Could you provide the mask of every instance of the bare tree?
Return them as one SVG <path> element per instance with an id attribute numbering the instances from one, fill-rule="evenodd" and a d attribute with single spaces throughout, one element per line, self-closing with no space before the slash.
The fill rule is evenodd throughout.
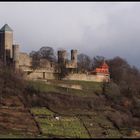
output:
<path id="1" fill-rule="evenodd" d="M 94 58 L 93 56 L 92 63 L 92 68 L 94 69 L 100 66 L 101 66 L 102 63 L 105 58 L 106 57 L 100 56 L 95 56 Z"/>
<path id="2" fill-rule="evenodd" d="M 53 48 L 52 47 L 44 46 L 45 47 L 41 47 L 39 51 L 38 52 L 38 53 L 40 57 L 41 58 L 48 59 L 50 61 L 56 61 L 56 57 L 55 57 Z"/>
<path id="3" fill-rule="evenodd" d="M 56 56 L 55 56 L 53 48 L 47 46 L 43 46 L 45 47 L 41 47 L 38 51 L 32 51 L 30 54 L 30 55 L 32 58 L 32 64 L 33 68 L 37 69 L 35 68 L 40 67 L 40 59 L 46 59 L 52 62 L 56 62 Z"/>
<path id="4" fill-rule="evenodd" d="M 118 83 L 123 80 L 125 80 L 126 77 L 127 79 L 127 74 L 129 73 L 130 67 L 130 66 L 125 59 L 119 57 L 115 57 L 115 58 L 108 60 L 107 62 L 109 65 L 111 77 L 114 81 Z"/>
<path id="5" fill-rule="evenodd" d="M 78 69 L 83 72 L 87 71 L 91 69 L 91 59 L 88 55 L 84 54 L 79 54 L 78 57 Z"/>

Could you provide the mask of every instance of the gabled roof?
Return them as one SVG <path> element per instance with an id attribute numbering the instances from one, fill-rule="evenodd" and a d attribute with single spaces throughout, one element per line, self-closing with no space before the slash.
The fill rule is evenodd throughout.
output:
<path id="1" fill-rule="evenodd" d="M 104 61 L 102 65 L 101 64 L 101 68 L 109 68 L 109 67 L 105 61 Z"/>
<path id="2" fill-rule="evenodd" d="M 12 32 L 13 30 L 8 26 L 10 25 L 6 24 L 0 29 L 1 32 L 9 31 Z"/>
<path id="3" fill-rule="evenodd" d="M 109 74 L 109 67 L 105 61 L 106 60 L 104 60 L 101 66 L 90 72 L 92 74 L 101 73 L 105 74 Z"/>

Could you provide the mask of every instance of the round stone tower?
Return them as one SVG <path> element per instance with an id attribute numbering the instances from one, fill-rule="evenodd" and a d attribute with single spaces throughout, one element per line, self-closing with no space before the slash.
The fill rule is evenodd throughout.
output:
<path id="1" fill-rule="evenodd" d="M 64 64 L 65 64 L 66 60 L 66 50 L 59 50 L 58 53 L 58 63 L 61 64 L 59 63 Z"/>
<path id="2" fill-rule="evenodd" d="M 77 68 L 77 50 L 71 50 L 71 60 L 75 68 L 76 66 Z"/>
<path id="3" fill-rule="evenodd" d="M 18 44 L 14 44 L 13 47 L 13 61 L 18 61 L 19 59 L 19 45 Z"/>
<path id="4" fill-rule="evenodd" d="M 14 44 L 13 47 L 13 61 L 16 69 L 17 68 L 19 67 L 19 45 L 18 44 Z"/>
<path id="5" fill-rule="evenodd" d="M 18 44 L 14 44 L 13 47 L 13 63 L 14 61 L 15 68 L 19 68 L 19 45 Z"/>
<path id="6" fill-rule="evenodd" d="M 71 60 L 73 60 L 77 62 L 77 50 L 71 50 Z"/>

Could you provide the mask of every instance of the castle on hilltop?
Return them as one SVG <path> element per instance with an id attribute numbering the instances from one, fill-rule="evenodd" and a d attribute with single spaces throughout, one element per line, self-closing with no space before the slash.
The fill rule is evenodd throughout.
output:
<path id="1" fill-rule="evenodd" d="M 0 58 L 2 62 L 6 65 L 10 65 L 14 66 L 15 69 L 23 71 L 26 79 L 52 79 L 74 80 L 78 80 L 91 81 L 103 82 L 104 81 L 109 82 L 110 80 L 109 68 L 105 61 L 103 63 L 101 67 L 94 70 L 88 73 L 78 73 L 77 70 L 77 50 L 71 50 L 71 60 L 68 60 L 67 58 L 67 54 L 66 50 L 59 50 L 58 53 L 58 61 L 56 62 L 50 62 L 49 60 L 45 59 L 40 59 L 40 67 L 35 69 L 33 69 L 32 64 L 33 66 L 33 61 L 31 57 L 26 53 L 24 52 L 20 52 L 20 48 L 19 44 L 13 44 L 13 30 L 8 26 L 10 25 L 6 24 L 0 29 Z"/>

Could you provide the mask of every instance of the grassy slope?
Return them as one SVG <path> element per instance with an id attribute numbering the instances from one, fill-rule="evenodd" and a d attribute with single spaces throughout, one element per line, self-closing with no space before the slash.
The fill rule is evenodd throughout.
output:
<path id="1" fill-rule="evenodd" d="M 52 81 L 48 81 L 52 83 L 50 84 L 46 84 L 45 82 L 41 81 L 29 81 L 29 85 L 31 86 L 36 90 L 42 92 L 50 92 L 50 91 L 54 92 L 58 92 L 68 94 L 72 94 L 82 96 L 94 96 L 94 93 L 101 93 L 102 89 L 102 84 L 97 82 L 93 82 L 77 81 L 64 81 L 50 80 Z M 72 89 L 58 86 L 57 84 L 77 84 L 82 86 L 83 90 L 76 89 Z"/>
<path id="2" fill-rule="evenodd" d="M 31 109 L 33 113 L 34 115 L 35 113 L 36 119 L 40 125 L 41 128 L 43 133 L 42 137 L 50 137 L 52 136 L 57 137 L 61 137 L 80 138 L 88 138 L 90 137 L 87 131 L 80 120 L 80 119 L 75 116 L 74 117 L 66 116 L 61 115 L 61 119 L 62 120 L 58 121 L 53 118 L 54 113 L 53 113 L 49 111 L 44 108 L 33 108 Z M 29 84 L 34 88 L 39 91 L 44 92 L 48 92 L 50 91 L 63 93 L 68 94 L 72 94 L 80 96 L 89 96 L 94 95 L 94 92 L 96 92 L 100 93 L 101 91 L 101 84 L 99 83 L 93 82 L 75 81 L 60 81 L 52 80 L 48 82 L 51 82 L 53 84 L 48 85 L 43 82 L 35 81 L 30 81 Z M 57 84 L 77 84 L 82 86 L 83 90 L 69 89 L 62 87 L 57 86 Z M 49 115 L 44 118 L 42 118 L 36 117 L 43 114 L 45 115 Z"/>
<path id="3" fill-rule="evenodd" d="M 39 125 L 43 133 L 42 135 L 37 137 L 46 138 L 55 137 L 60 138 L 58 137 L 73 138 L 87 138 L 92 137 L 90 138 L 101 137 L 121 137 L 120 133 L 118 132 L 111 122 L 108 121 L 106 117 L 105 118 L 102 112 L 99 116 L 99 112 L 89 112 L 92 114 L 88 115 L 81 111 L 80 109 L 81 115 L 76 116 L 72 116 L 64 115 L 66 114 L 61 115 L 60 120 L 56 120 L 53 115 L 59 115 L 45 108 L 32 108 L 31 111 L 35 116 L 35 118 Z M 36 92 L 40 91 L 41 92 L 46 92 L 46 94 L 51 91 L 59 93 L 70 94 L 75 94 L 75 95 L 88 97 L 89 96 L 94 96 L 96 92 L 97 93 L 101 93 L 102 89 L 102 85 L 103 84 L 94 82 L 74 81 L 56 81 L 52 80 L 54 81 L 49 81 L 53 84 L 47 84 L 43 82 L 39 81 L 29 81 L 29 83 L 28 83 Z M 69 89 L 57 86 L 57 83 L 72 84 L 78 84 L 82 86 L 84 90 Z M 19 137 L 21 136 L 14 134 L 16 135 L 8 135 L 5 137 Z M 3 135 L 0 136 L 1 137 L 3 137 Z"/>
<path id="4" fill-rule="evenodd" d="M 74 123 L 72 120 L 76 117 L 67 117 L 71 120 L 69 124 L 67 121 L 64 121 L 68 118 L 66 117 L 62 117 L 64 118 L 60 121 L 59 122 L 55 120 L 52 118 L 38 119 L 38 121 L 41 126 L 44 133 L 44 136 L 49 136 L 49 134 L 52 135 L 60 137 L 74 137 L 85 138 L 89 137 L 93 138 L 98 137 L 104 137 L 109 138 L 111 137 L 118 138 L 122 136 L 120 133 L 113 125 L 104 115 L 104 113 L 99 111 L 98 113 L 97 111 L 93 112 L 93 111 L 88 114 L 90 115 L 84 114 L 86 112 L 80 111 L 81 113 L 81 115 L 79 114 L 77 119 L 79 119 L 79 122 L 75 120 Z M 95 94 L 96 93 L 101 93 L 102 89 L 102 84 L 100 83 L 94 82 L 74 81 L 56 81 L 52 80 L 54 81 L 48 81 L 54 84 L 52 84 L 48 85 L 42 82 L 31 82 L 30 84 L 37 89 L 46 92 L 51 91 L 64 93 L 67 94 L 67 90 L 66 88 L 58 87 L 57 85 L 58 83 L 67 84 L 78 84 L 82 86 L 84 90 L 81 90 L 69 89 L 68 94 L 75 94 L 79 96 L 85 96 L 87 97 L 92 95 L 93 97 Z M 87 131 L 83 131 L 83 126 L 85 127 Z M 61 116 L 66 116 L 62 112 L 62 115 L 60 112 Z M 38 113 L 40 109 L 36 112 L 36 117 Z M 71 130 L 75 129 L 74 132 Z M 45 113 L 46 115 L 45 111 L 41 111 Z M 84 132 L 82 132 L 79 131 L 81 130 Z M 48 126 L 46 125 L 47 123 L 48 125 Z"/>

